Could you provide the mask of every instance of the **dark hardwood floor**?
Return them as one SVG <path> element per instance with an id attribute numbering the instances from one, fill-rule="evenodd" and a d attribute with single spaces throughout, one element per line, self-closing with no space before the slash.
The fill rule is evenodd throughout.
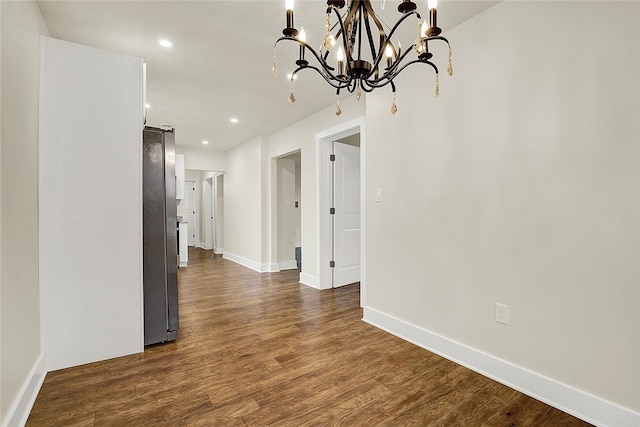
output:
<path id="1" fill-rule="evenodd" d="M 362 322 L 358 284 L 333 290 L 319 291 L 299 284 L 296 270 L 272 274 L 259 274 L 200 249 L 190 249 L 189 266 L 179 271 L 181 329 L 175 342 L 148 348 L 143 353 L 48 373 L 28 421 L 27 426 L 428 426 L 584 426 L 588 424 Z"/>

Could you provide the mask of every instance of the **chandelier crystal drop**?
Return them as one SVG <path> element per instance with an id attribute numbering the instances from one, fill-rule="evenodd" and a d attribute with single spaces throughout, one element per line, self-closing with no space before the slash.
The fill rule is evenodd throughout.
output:
<path id="1" fill-rule="evenodd" d="M 319 50 L 314 49 L 306 40 L 306 34 L 303 28 L 299 30 L 294 27 L 294 0 L 285 0 L 286 18 L 286 26 L 274 46 L 274 76 L 277 76 L 276 47 L 280 41 L 292 41 L 299 45 L 299 57 L 295 62 L 297 68 L 291 73 L 290 102 L 295 102 L 291 83 L 298 72 L 305 69 L 315 70 L 330 85 L 336 89 L 337 101 L 341 91 L 355 92 L 359 101 L 362 90 L 367 93 L 390 84 L 393 96 L 392 113 L 397 111 L 395 100 L 396 86 L 393 80 L 408 66 L 418 63 L 429 66 L 434 70 L 436 78 L 436 100 L 439 96 L 439 76 L 437 67 L 431 60 L 434 54 L 428 50 L 432 42 L 445 42 L 448 48 L 448 59 L 447 74 L 451 77 L 453 73 L 451 45 L 447 39 L 440 35 L 442 30 L 437 26 L 437 0 L 428 0 L 429 19 L 423 19 L 417 10 L 417 5 L 411 0 L 402 0 L 397 8 L 401 16 L 392 28 L 388 28 L 374 11 L 370 0 L 327 0 L 326 19 L 326 33 Z M 393 42 L 393 38 L 400 25 L 413 17 L 418 27 L 416 40 L 409 49 L 403 51 L 399 41 Z M 341 114 L 338 100 L 336 114 Z M 331 23 L 334 15 L 335 22 Z M 342 11 L 346 4 L 346 11 Z"/>

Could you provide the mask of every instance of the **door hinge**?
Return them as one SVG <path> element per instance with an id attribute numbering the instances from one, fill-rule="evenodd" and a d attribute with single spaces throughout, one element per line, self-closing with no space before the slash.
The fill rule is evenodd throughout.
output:
<path id="1" fill-rule="evenodd" d="M 333 161 L 331 162 L 335 161 L 336 157 L 335 154 L 331 154 L 330 157 L 330 161 Z"/>
<path id="2" fill-rule="evenodd" d="M 330 261 L 330 268 L 335 268 L 335 261 Z"/>
<path id="3" fill-rule="evenodd" d="M 335 213 L 335 208 L 330 208 L 330 212 L 328 212 L 332 215 L 336 214 Z"/>

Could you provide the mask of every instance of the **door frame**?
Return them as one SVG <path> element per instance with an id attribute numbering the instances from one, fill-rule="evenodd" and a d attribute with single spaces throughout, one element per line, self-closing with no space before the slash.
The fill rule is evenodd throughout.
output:
<path id="1" fill-rule="evenodd" d="M 270 185 L 271 189 L 270 206 L 270 221 L 271 225 L 270 230 L 270 250 L 269 257 L 268 272 L 279 272 L 285 269 L 294 269 L 293 265 L 281 264 L 282 260 L 279 259 L 279 235 L 280 231 L 279 222 L 281 213 L 278 202 L 279 192 L 278 167 L 278 160 L 289 157 L 295 154 L 302 156 L 302 148 L 297 149 L 275 156 L 270 159 Z M 302 226 L 300 232 L 301 233 L 300 240 L 303 241 L 302 230 Z M 297 215 L 302 215 L 300 208 Z"/>
<path id="2" fill-rule="evenodd" d="M 360 133 L 360 177 L 361 181 L 360 192 L 361 216 L 360 220 L 361 232 L 360 238 L 361 292 L 361 307 L 366 306 L 366 217 L 367 195 L 366 180 L 366 120 L 364 116 L 358 118 L 315 134 L 316 146 L 316 158 L 317 176 L 316 183 L 317 205 L 317 226 L 318 246 L 317 257 L 319 289 L 332 289 L 332 271 L 329 265 L 331 258 L 332 221 L 329 212 L 331 200 L 332 180 L 331 164 L 329 160 L 333 141 Z"/>
<path id="3" fill-rule="evenodd" d="M 186 188 L 189 183 L 193 183 L 193 186 L 188 186 L 194 188 L 193 192 L 188 192 L 193 194 L 193 222 L 192 229 L 194 234 L 193 239 L 193 247 L 201 247 L 200 240 L 200 225 L 199 221 L 200 217 L 200 197 L 199 193 L 200 187 L 200 180 L 185 180 L 185 193 L 187 193 Z M 184 207 L 187 208 L 188 206 Z"/>
<path id="4" fill-rule="evenodd" d="M 203 249 L 210 250 L 214 248 L 215 244 L 215 198 L 214 193 L 215 175 L 213 172 L 211 176 L 207 177 L 202 181 L 203 185 L 202 192 L 202 217 L 203 219 L 202 224 L 204 229 L 202 233 L 203 237 Z"/>

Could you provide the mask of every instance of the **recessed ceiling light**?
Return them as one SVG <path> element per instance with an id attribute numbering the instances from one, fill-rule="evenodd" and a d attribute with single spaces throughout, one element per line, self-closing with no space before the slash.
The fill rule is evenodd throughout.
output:
<path id="1" fill-rule="evenodd" d="M 236 124 L 234 123 L 238 123 L 239 120 L 237 119 L 239 118 L 233 117 L 231 119 L 230 117 L 230 122 Z"/>
<path id="2" fill-rule="evenodd" d="M 202 144 L 207 145 L 208 143 L 208 141 L 204 140 L 203 139 Z"/>
<path id="3" fill-rule="evenodd" d="M 146 103 L 145 106 L 146 109 L 149 109 L 150 108 L 150 104 Z"/>
<path id="4" fill-rule="evenodd" d="M 172 47 L 172 42 L 171 42 L 168 40 L 162 39 L 161 41 L 160 39 L 158 43 L 163 47 L 167 47 L 166 48 Z"/>

